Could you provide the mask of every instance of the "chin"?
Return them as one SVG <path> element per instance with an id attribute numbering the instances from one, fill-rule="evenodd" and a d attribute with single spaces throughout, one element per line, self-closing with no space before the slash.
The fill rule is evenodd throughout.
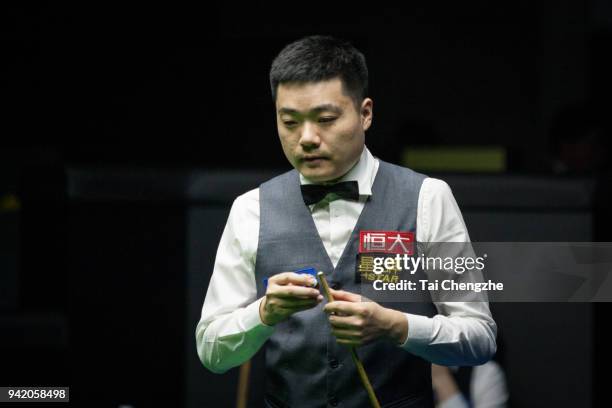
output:
<path id="1" fill-rule="evenodd" d="M 302 175 L 310 180 L 314 182 L 322 182 L 327 181 L 333 179 L 333 177 L 326 172 L 314 171 L 311 169 L 306 168 L 301 171 Z"/>
<path id="2" fill-rule="evenodd" d="M 332 181 L 339 179 L 342 176 L 338 176 L 326 174 L 311 174 L 313 175 L 307 174 L 303 174 L 305 177 L 314 182 L 321 183 Z"/>

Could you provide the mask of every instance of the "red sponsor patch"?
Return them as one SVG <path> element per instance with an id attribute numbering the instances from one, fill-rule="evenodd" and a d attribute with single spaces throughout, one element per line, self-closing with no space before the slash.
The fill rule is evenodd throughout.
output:
<path id="1" fill-rule="evenodd" d="M 359 252 L 362 253 L 371 252 L 388 253 L 413 255 L 414 251 L 414 232 L 384 231 L 371 231 L 360 231 L 360 239 Z"/>

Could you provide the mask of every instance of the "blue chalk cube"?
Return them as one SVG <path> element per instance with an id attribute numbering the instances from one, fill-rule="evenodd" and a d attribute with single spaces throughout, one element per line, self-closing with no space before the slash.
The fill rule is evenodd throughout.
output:
<path id="1" fill-rule="evenodd" d="M 317 272 L 315 268 L 309 267 L 310 268 L 306 268 L 294 271 L 295 273 L 302 274 L 307 274 L 312 275 L 316 280 L 317 276 Z M 264 288 L 267 288 L 268 278 L 264 278 L 263 280 Z M 318 279 L 317 282 L 318 284 Z"/>

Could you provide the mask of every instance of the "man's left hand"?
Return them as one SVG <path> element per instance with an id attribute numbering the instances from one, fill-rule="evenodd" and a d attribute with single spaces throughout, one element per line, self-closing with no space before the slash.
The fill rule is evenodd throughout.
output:
<path id="1" fill-rule="evenodd" d="M 329 318 L 332 328 L 332 332 L 336 337 L 338 343 L 353 346 L 360 346 L 381 338 L 388 338 L 398 344 L 404 344 L 408 333 L 408 323 L 404 314 L 398 311 L 384 307 L 373 301 L 363 301 L 360 295 L 345 291 L 330 289 L 334 301 L 325 305 L 324 310 L 329 314 Z"/>

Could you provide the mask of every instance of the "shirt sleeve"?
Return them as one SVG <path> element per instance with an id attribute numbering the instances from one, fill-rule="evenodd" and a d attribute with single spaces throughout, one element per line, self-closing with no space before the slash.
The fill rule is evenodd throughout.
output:
<path id="1" fill-rule="evenodd" d="M 460 393 L 456 393 L 456 394 L 442 402 L 436 405 L 436 408 L 470 408 L 470 406 L 463 395 Z"/>
<path id="2" fill-rule="evenodd" d="M 447 366 L 454 365 L 462 366 L 483 364 L 491 358 L 496 350 L 496 337 L 497 327 L 491 315 L 488 302 L 484 301 L 470 302 L 433 302 L 439 314 L 431 318 L 424 316 L 406 313 L 408 324 L 408 336 L 402 347 L 414 354 L 434 363 Z M 457 242 L 469 242 L 470 238 L 459 208 L 448 184 L 441 180 L 430 178 L 424 180 L 419 196 L 417 219 L 417 241 L 424 243 Z M 436 256 L 434 247 L 425 247 L 425 256 Z M 471 246 L 464 246 L 466 251 L 471 250 Z M 465 274 L 468 280 L 471 274 Z"/>
<path id="3" fill-rule="evenodd" d="M 474 369 L 472 373 L 471 386 L 471 394 L 472 404 L 474 408 L 504 408 L 507 406 L 509 397 L 505 375 L 499 364 L 494 361 L 490 361 L 485 364 Z"/>
<path id="4" fill-rule="evenodd" d="M 257 299 L 254 269 L 259 227 L 259 196 L 257 188 L 237 198 L 233 204 L 217 250 L 213 271 L 204 302 L 201 317 L 196 329 L 196 343 L 198 355 L 204 366 L 214 373 L 222 373 L 245 362 L 254 355 L 273 332 L 273 327 L 265 325 L 261 320 L 259 313 L 259 306 L 262 298 Z"/>

